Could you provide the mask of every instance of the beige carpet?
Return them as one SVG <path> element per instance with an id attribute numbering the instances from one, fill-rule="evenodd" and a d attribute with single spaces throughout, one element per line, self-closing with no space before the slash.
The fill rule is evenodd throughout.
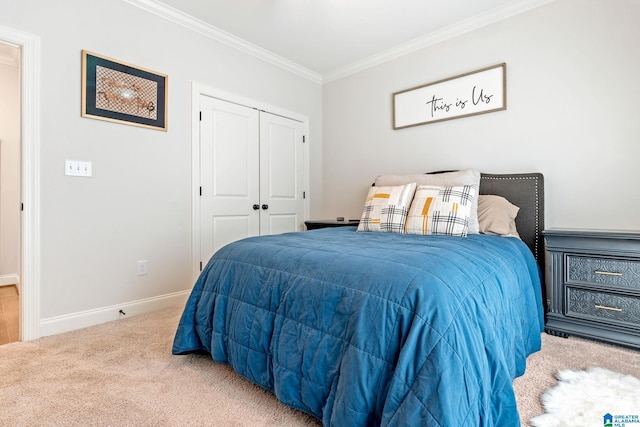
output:
<path id="1" fill-rule="evenodd" d="M 124 319 L 68 333 L 28 342 L 0 345 L 0 426 L 105 426 L 318 426 L 318 422 L 308 416 L 279 404 L 271 394 L 236 376 L 228 367 L 216 364 L 206 355 L 175 356 L 170 354 L 174 331 L 181 312 L 180 307 Z M 555 384 L 554 373 L 561 369 L 582 369 L 594 364 L 640 377 L 640 352 L 575 338 L 563 339 L 543 334 L 543 350 L 529 357 L 527 373 L 514 382 L 523 423 L 542 412 L 538 397 L 549 387 Z"/>

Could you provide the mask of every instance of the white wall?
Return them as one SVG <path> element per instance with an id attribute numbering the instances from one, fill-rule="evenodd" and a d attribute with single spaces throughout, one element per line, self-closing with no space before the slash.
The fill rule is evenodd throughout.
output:
<path id="1" fill-rule="evenodd" d="M 324 218 L 339 216 L 359 218 L 367 189 L 377 174 L 417 173 L 429 171 L 472 167 L 488 173 L 543 172 L 546 182 L 546 227 L 640 229 L 640 198 L 636 187 L 640 179 L 640 83 L 639 27 L 640 3 L 636 0 L 558 0 L 544 6 L 325 85 L 323 89 L 324 167 Z M 504 111 L 392 131 L 391 93 L 506 61 L 508 108 Z"/>
<path id="2" fill-rule="evenodd" d="M 17 284 L 21 268 L 20 256 L 21 250 L 20 229 L 20 93 L 18 63 L 14 61 L 19 57 L 18 49 L 3 45 L 2 52 L 7 54 L 0 63 L 0 285 L 7 284 Z"/>
<path id="3" fill-rule="evenodd" d="M 41 213 L 41 318 L 45 322 L 133 302 L 160 297 L 191 289 L 191 84 L 196 82 L 304 115 L 310 118 L 311 170 L 311 196 L 321 188 L 321 86 L 316 83 L 255 58 L 121 1 L 48 0 L 0 1 L 0 24 L 39 36 L 41 40 Z M 168 133 L 80 117 L 81 49 L 87 50 L 167 74 L 169 90 Z M 93 178 L 65 177 L 63 171 L 65 159 L 92 161 Z M 136 260 L 148 260 L 149 275 L 136 276 Z"/>
<path id="4" fill-rule="evenodd" d="M 311 177 L 311 218 L 359 217 L 368 186 L 377 174 L 473 167 L 489 172 L 542 171 L 546 176 L 547 226 L 568 227 L 640 228 L 637 193 L 640 123 L 638 113 L 640 57 L 637 53 L 639 3 L 634 0 L 561 0 L 323 86 L 252 57 L 121 1 L 45 0 L 0 0 L 0 24 L 39 36 L 41 40 L 41 284 L 41 316 L 45 321 L 188 290 L 191 286 L 191 181 L 191 83 L 197 82 L 310 117 Z M 162 132 L 80 117 L 80 69 L 82 48 L 169 75 L 169 132 Z M 397 131 L 391 129 L 391 93 L 500 62 L 507 62 L 508 110 Z M 64 159 L 92 161 L 94 175 L 91 179 L 64 177 Z M 149 276 L 136 276 L 136 260 L 149 260 Z M 607 204 L 596 202 L 606 196 Z"/>

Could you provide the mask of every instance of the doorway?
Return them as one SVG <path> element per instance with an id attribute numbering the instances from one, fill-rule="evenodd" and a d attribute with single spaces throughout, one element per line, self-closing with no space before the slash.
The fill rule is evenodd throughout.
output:
<path id="1" fill-rule="evenodd" d="M 39 181 L 40 125 L 40 37 L 8 27 L 0 25 L 0 43 L 20 48 L 19 74 L 20 82 L 20 211 L 20 238 L 21 244 L 19 282 L 20 287 L 19 324 L 19 336 L 22 341 L 32 340 L 39 337 L 40 316 L 40 222 L 39 218 L 40 206 Z"/>
<path id="2" fill-rule="evenodd" d="M 20 116 L 20 48 L 12 44 L 0 43 L 0 110 L 0 345 L 19 340 L 19 308 L 21 257 L 21 157 Z"/>

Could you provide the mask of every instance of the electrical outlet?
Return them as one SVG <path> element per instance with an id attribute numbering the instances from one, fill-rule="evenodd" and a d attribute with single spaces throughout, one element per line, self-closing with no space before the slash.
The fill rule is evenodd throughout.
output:
<path id="1" fill-rule="evenodd" d="M 137 275 L 139 276 L 148 274 L 148 261 L 146 260 L 141 260 L 137 262 Z"/>

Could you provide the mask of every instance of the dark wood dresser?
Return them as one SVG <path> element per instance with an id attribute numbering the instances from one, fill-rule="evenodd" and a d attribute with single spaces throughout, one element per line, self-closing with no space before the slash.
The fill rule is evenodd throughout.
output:
<path id="1" fill-rule="evenodd" d="M 565 229 L 552 229 L 543 231 L 549 258 L 549 275 L 548 280 L 550 305 L 546 320 L 546 330 L 549 334 L 566 337 L 572 335 L 596 339 L 632 347 L 640 348 L 640 231 L 620 231 Z"/>

